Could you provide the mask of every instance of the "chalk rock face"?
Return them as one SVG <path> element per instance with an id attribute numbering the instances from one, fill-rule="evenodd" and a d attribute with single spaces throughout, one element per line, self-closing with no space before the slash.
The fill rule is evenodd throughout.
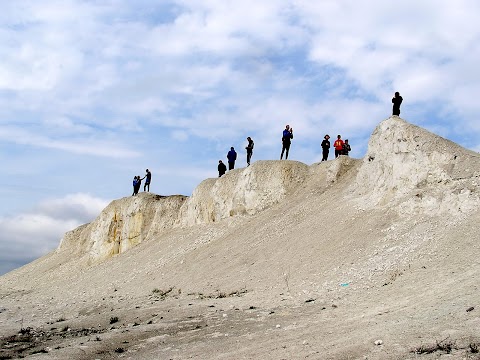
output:
<path id="1" fill-rule="evenodd" d="M 92 223 L 85 225 L 65 234 L 57 251 L 68 251 L 77 255 L 88 254 L 93 261 L 104 259 L 123 252 L 145 240 L 150 236 L 164 229 L 172 228 L 178 220 L 178 216 L 181 206 L 185 203 L 186 197 L 179 195 L 166 197 L 148 193 L 139 193 L 139 195 L 112 201 Z"/>
<path id="2" fill-rule="evenodd" d="M 168 197 L 142 192 L 135 196 L 122 198 L 111 202 L 93 222 L 66 233 L 57 251 L 68 251 L 78 256 L 88 254 L 91 261 L 99 261 L 124 252 L 134 246 L 150 238 L 154 238 L 162 232 L 169 229 L 213 222 L 232 216 L 248 214 L 252 215 L 267 208 L 280 201 L 306 179 L 309 173 L 309 166 L 295 161 L 257 161 L 249 167 L 231 171 L 222 177 L 205 180 L 195 189 L 191 197 L 177 195 Z"/>
<path id="3" fill-rule="evenodd" d="M 352 184 L 364 207 L 385 205 L 392 202 L 397 205 L 399 210 L 408 213 L 431 212 L 436 214 L 440 212 L 457 213 L 466 213 L 479 204 L 479 196 L 477 192 L 480 173 L 480 155 L 419 127 L 410 124 L 398 117 L 393 116 L 378 125 L 374 131 L 369 141 L 368 150 L 356 178 L 356 183 Z"/>
<path id="4" fill-rule="evenodd" d="M 258 161 L 248 167 L 231 171 L 217 179 L 208 179 L 202 182 L 195 190 L 182 209 L 180 220 L 181 224 L 185 226 L 202 223 L 213 222 L 236 215 L 252 215 L 267 208 L 280 201 L 306 179 L 309 173 L 309 166 L 295 161 Z"/>
<path id="5" fill-rule="evenodd" d="M 370 139 L 367 153 L 363 160 L 357 160 L 342 156 L 334 160 L 310 166 L 294 161 L 257 161 L 248 167 L 230 171 L 220 178 L 206 179 L 195 189 L 191 197 L 178 195 L 166 197 L 142 192 L 138 196 L 122 198 L 109 204 L 95 221 L 65 234 L 57 251 L 67 251 L 78 256 L 88 255 L 90 261 L 99 261 L 123 252 L 146 240 L 158 238 L 161 233 L 174 228 L 191 226 L 216 222 L 230 217 L 256 214 L 282 201 L 299 188 L 325 192 L 339 180 L 350 181 L 349 193 L 360 208 L 379 207 L 388 205 L 387 209 L 394 209 L 400 213 L 416 216 L 422 214 L 433 215 L 444 214 L 453 221 L 460 215 L 465 216 L 480 205 L 479 187 L 480 181 L 480 154 L 465 149 L 454 143 L 408 123 L 398 117 L 391 117 L 378 125 Z M 353 169 L 352 176 L 343 176 Z"/>

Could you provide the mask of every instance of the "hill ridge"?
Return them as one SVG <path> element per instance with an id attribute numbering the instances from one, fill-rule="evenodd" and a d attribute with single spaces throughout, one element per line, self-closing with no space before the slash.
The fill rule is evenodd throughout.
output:
<path id="1" fill-rule="evenodd" d="M 479 250 L 479 155 L 396 117 L 381 122 L 372 134 L 366 156 L 362 160 L 342 156 L 335 160 L 308 165 L 292 161 L 256 162 L 246 169 L 238 169 L 219 179 L 205 179 L 190 197 L 175 195 L 170 197 L 148 194 L 113 201 L 97 220 L 67 233 L 56 251 L 0 278 L 0 318 L 5 336 L 17 333 L 19 321 L 35 329 L 45 328 L 63 317 L 72 329 L 95 328 L 106 341 L 88 341 L 87 335 L 66 341 L 63 333 L 49 335 L 55 340 L 36 341 L 37 347 L 53 343 L 47 354 L 36 354 L 39 359 L 88 359 L 102 354 L 107 358 L 116 358 L 115 349 L 122 347 L 130 357 L 138 359 L 171 358 L 312 358 L 343 359 L 348 358 L 391 359 L 442 356 L 442 347 L 433 348 L 431 353 L 414 353 L 447 339 L 451 340 L 450 359 L 476 358 L 470 349 L 480 345 L 480 322 L 475 308 L 478 301 Z M 109 323 L 114 316 L 120 319 L 117 325 Z M 115 242 L 117 234 L 123 234 L 123 241 Z M 382 345 L 373 344 L 381 338 Z"/>

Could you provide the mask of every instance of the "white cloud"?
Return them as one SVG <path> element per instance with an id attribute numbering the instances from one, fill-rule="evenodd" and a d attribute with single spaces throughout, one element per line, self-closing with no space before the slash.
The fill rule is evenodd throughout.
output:
<path id="1" fill-rule="evenodd" d="M 0 259 L 0 263 L 8 263 L 19 266 L 45 254 L 57 247 L 64 233 L 93 220 L 107 204 L 107 201 L 85 194 L 78 193 L 69 195 L 59 199 L 51 199 L 43 202 L 34 209 L 24 213 L 10 216 L 0 217 Z"/>
<path id="2" fill-rule="evenodd" d="M 91 194 L 77 193 L 75 194 L 71 194 L 59 199 L 52 199 L 44 201 L 37 206 L 35 210 L 38 212 L 55 219 L 75 219 L 75 221 L 88 222 L 97 216 L 109 204 L 106 200 L 94 197 Z"/>
<path id="3" fill-rule="evenodd" d="M 4 127 L 0 129 L 0 139 L 7 141 L 29 146 L 49 148 L 76 153 L 76 154 L 93 155 L 103 157 L 109 157 L 130 158 L 139 156 L 139 152 L 134 150 L 127 149 L 122 146 L 109 141 L 101 141 L 94 139 L 76 139 L 58 140 L 16 128 Z"/>

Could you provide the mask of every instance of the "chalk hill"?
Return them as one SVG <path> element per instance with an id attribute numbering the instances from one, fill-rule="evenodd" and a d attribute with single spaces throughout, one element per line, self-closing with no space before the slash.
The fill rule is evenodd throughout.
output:
<path id="1" fill-rule="evenodd" d="M 449 358 L 479 358 L 475 350 L 480 347 L 479 286 L 479 207 L 480 155 L 396 117 L 392 117 L 379 124 L 371 136 L 364 159 L 344 157 L 310 166 L 294 161 L 257 161 L 249 167 L 232 171 L 221 178 L 204 180 L 190 196 L 163 196 L 145 193 L 112 201 L 96 220 L 66 234 L 56 251 L 0 278 L 0 318 L 5 336 L 15 334 L 21 322 L 35 329 L 36 349 L 42 346 L 50 348 L 46 354 L 37 354 L 35 358 L 60 359 L 115 358 L 123 350 L 128 358 L 142 359 L 185 358 L 393 359 L 416 358 L 435 359 L 448 353 Z M 43 338 L 38 330 L 67 321 L 71 333 L 54 330 Z M 113 316 L 119 318 L 118 324 L 112 325 Z M 11 347 L 3 353 L 17 351 Z"/>

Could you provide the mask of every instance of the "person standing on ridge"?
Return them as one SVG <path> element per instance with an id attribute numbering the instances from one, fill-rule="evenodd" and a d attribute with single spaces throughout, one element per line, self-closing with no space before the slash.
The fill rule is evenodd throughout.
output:
<path id="1" fill-rule="evenodd" d="M 136 195 L 137 181 L 138 183 L 137 176 L 134 176 L 133 181 L 133 191 L 132 196 L 135 196 Z"/>
<path id="2" fill-rule="evenodd" d="M 392 99 L 393 107 L 392 111 L 392 115 L 400 116 L 400 106 L 403 100 L 404 99 L 400 96 L 399 92 L 395 92 L 395 96 Z"/>
<path id="3" fill-rule="evenodd" d="M 148 187 L 148 193 L 149 191 L 151 179 L 151 173 L 148 168 L 147 170 L 146 168 L 146 174 L 142 179 L 142 180 L 146 178 L 146 180 L 144 186 L 144 190 L 145 192 Z"/>
<path id="4" fill-rule="evenodd" d="M 288 159 L 289 150 L 291 143 L 291 139 L 293 139 L 293 128 L 292 128 L 288 125 L 286 125 L 286 127 L 282 135 L 282 150 L 280 160 L 282 160 L 284 152 L 286 151 L 286 154 L 285 159 Z"/>
<path id="5" fill-rule="evenodd" d="M 139 190 L 141 186 L 142 177 L 141 179 L 140 176 L 136 176 L 133 181 L 134 191 L 132 195 L 138 195 Z M 136 181 L 135 179 L 136 177 Z"/>
<path id="6" fill-rule="evenodd" d="M 343 146 L 343 153 L 341 154 L 348 156 L 350 151 L 351 151 L 351 148 L 349 144 L 348 139 L 346 139 Z"/>
<path id="7" fill-rule="evenodd" d="M 340 155 L 342 155 L 343 151 L 344 142 L 341 138 L 341 135 L 337 135 L 337 139 L 334 143 L 335 153 L 335 158 L 336 158 Z"/>
<path id="8" fill-rule="evenodd" d="M 251 138 L 252 137 L 247 137 L 248 144 L 245 149 L 247 150 L 247 166 L 251 165 L 250 164 L 250 161 L 253 154 L 254 142 Z"/>
<path id="9" fill-rule="evenodd" d="M 322 161 L 328 161 L 329 149 L 331 146 L 329 139 L 331 137 L 327 134 L 328 135 L 325 135 L 324 139 L 321 144 L 323 157 L 322 156 Z"/>
<path id="10" fill-rule="evenodd" d="M 229 166 L 229 170 L 233 170 L 234 168 L 235 163 L 237 156 L 237 154 L 233 147 L 231 147 L 231 150 L 227 153 L 227 157 Z"/>
<path id="11" fill-rule="evenodd" d="M 220 177 L 225 174 L 227 169 L 225 164 L 221 161 L 223 160 L 219 160 L 218 170 L 219 174 L 219 178 Z"/>

